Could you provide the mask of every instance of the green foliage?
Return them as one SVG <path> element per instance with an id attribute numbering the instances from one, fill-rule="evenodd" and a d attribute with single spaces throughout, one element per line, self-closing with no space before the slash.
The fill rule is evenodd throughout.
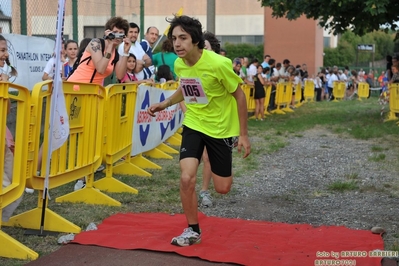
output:
<path id="1" fill-rule="evenodd" d="M 264 49 L 263 44 L 255 46 L 255 45 L 244 43 L 240 44 L 236 44 L 226 43 L 224 47 L 223 47 L 227 52 L 227 57 L 228 57 L 233 60 L 234 58 L 239 57 L 248 57 L 250 61 L 252 58 L 257 58 L 260 62 L 263 61 L 263 51 Z"/>
<path id="2" fill-rule="evenodd" d="M 340 66 L 347 65 L 351 65 L 351 63 L 355 61 L 355 50 L 350 43 L 349 43 L 345 41 L 340 41 L 337 47 L 338 48 L 326 48 L 324 51 L 325 54 L 324 59 L 324 66 L 333 66 L 335 65 Z"/>
<path id="3" fill-rule="evenodd" d="M 362 44 L 375 44 L 375 51 L 374 60 L 377 61 L 385 58 L 387 54 L 394 54 L 394 33 L 386 33 L 382 31 L 375 31 L 366 34 L 362 36 L 357 35 L 351 31 L 347 30 L 341 36 L 339 40 L 337 48 L 325 48 L 324 51 L 325 54 L 324 59 L 324 66 L 343 65 L 353 65 L 356 61 L 356 57 L 357 45 Z M 358 52 L 358 62 L 369 62 L 373 59 L 371 53 L 367 52 Z"/>
<path id="4" fill-rule="evenodd" d="M 344 33 L 348 29 L 352 30 L 355 34 L 363 35 L 374 30 L 380 29 L 381 25 L 385 25 L 385 30 L 394 29 L 397 27 L 396 21 L 398 20 L 399 1 L 395 0 L 381 0 L 377 1 L 365 0 L 343 0 L 335 1 L 315 0 L 311 1 L 305 0 L 262 0 L 260 5 L 272 8 L 273 17 L 284 17 L 290 20 L 298 19 L 303 14 L 308 18 L 319 20 L 319 24 L 326 29 L 331 29 L 334 34 Z"/>
<path id="5" fill-rule="evenodd" d="M 351 44 L 355 52 L 358 44 L 375 44 L 375 60 L 379 60 L 384 58 L 388 54 L 393 54 L 394 50 L 394 33 L 387 33 L 380 30 L 371 32 L 366 34 L 362 36 L 359 36 L 352 32 L 348 30 L 340 37 L 340 42 L 345 41 Z M 362 62 L 370 60 L 370 53 L 359 53 L 359 62 Z"/>

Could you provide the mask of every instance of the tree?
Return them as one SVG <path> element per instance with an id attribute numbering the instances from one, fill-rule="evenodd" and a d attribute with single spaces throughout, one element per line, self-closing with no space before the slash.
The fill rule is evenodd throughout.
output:
<path id="1" fill-rule="evenodd" d="M 241 57 L 248 57 L 250 61 L 254 58 L 257 58 L 261 63 L 263 60 L 263 48 L 264 50 L 263 44 L 255 46 L 255 45 L 245 43 L 237 44 L 226 43 L 224 47 L 224 48 L 227 52 L 227 57 L 228 57 L 233 60 L 234 58 Z"/>
<path id="2" fill-rule="evenodd" d="M 324 51 L 325 55 L 324 56 L 324 66 L 335 66 L 333 65 L 340 66 L 351 65 L 355 60 L 355 50 L 349 42 L 345 41 L 340 41 L 337 47 L 338 48 L 325 48 Z"/>
<path id="3" fill-rule="evenodd" d="M 290 20 L 295 20 L 304 14 L 309 19 L 319 20 L 319 24 L 325 29 L 329 29 L 335 34 L 344 33 L 348 28 L 356 34 L 360 35 L 377 30 L 384 26 L 385 30 L 394 29 L 397 27 L 399 5 L 399 1 L 395 0 L 380 0 L 376 1 L 370 0 L 283 0 L 260 0 L 262 5 L 271 8 L 273 17 L 284 17 Z"/>
<path id="4" fill-rule="evenodd" d="M 357 46 L 360 44 L 375 44 L 375 51 L 374 58 L 376 61 L 384 59 L 388 54 L 392 55 L 394 52 L 394 43 L 393 41 L 394 37 L 392 32 L 388 33 L 381 31 L 375 31 L 366 34 L 362 36 L 357 35 L 352 32 L 348 30 L 340 36 L 337 48 L 325 48 L 324 51 L 325 54 L 324 59 L 324 66 L 341 65 L 352 65 L 356 63 L 356 55 L 357 53 L 359 63 L 371 61 L 371 52 L 361 52 L 357 51 Z"/>

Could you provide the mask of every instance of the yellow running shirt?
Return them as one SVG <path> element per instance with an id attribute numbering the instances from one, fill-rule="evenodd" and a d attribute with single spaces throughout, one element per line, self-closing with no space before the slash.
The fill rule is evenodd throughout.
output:
<path id="1" fill-rule="evenodd" d="M 237 104 L 235 99 L 232 95 L 242 81 L 240 77 L 233 72 L 232 63 L 230 59 L 219 55 L 214 52 L 203 49 L 201 57 L 195 65 L 190 67 L 185 64 L 182 58 L 178 58 L 175 62 L 175 73 L 180 79 L 189 78 L 198 78 L 202 85 L 203 90 L 208 100 L 208 104 L 194 103 L 186 103 L 187 109 L 183 123 L 186 126 L 192 129 L 203 133 L 214 138 L 225 138 L 239 136 L 240 131 Z"/>

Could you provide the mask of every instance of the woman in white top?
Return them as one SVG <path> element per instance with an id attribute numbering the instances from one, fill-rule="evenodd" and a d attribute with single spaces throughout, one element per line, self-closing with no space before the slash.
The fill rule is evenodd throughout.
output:
<path id="1" fill-rule="evenodd" d="M 333 88 L 334 82 L 339 80 L 338 75 L 337 77 L 338 72 L 338 68 L 335 66 L 334 66 L 331 73 L 329 78 L 328 79 L 328 83 L 327 83 L 329 95 L 330 95 L 329 100 L 333 100 L 334 99 L 333 92 Z"/>
<path id="2" fill-rule="evenodd" d="M 251 62 L 249 67 L 247 71 L 247 76 L 245 80 L 244 79 L 245 83 L 253 85 L 253 78 L 257 73 L 257 67 L 259 66 L 259 62 L 258 59 L 254 58 Z"/>

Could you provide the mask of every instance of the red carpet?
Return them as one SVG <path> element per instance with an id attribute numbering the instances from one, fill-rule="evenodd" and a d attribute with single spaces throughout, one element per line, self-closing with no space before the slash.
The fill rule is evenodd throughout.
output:
<path id="1" fill-rule="evenodd" d="M 290 224 L 211 217 L 200 214 L 200 224 L 202 231 L 202 243 L 188 247 L 177 247 L 170 244 L 171 238 L 181 233 L 186 224 L 185 216 L 154 213 L 129 213 L 127 214 L 117 214 L 106 219 L 98 227 L 97 231 L 84 232 L 77 235 L 73 243 L 85 245 L 94 245 L 119 249 L 141 249 L 168 252 L 175 252 L 186 257 L 198 257 L 202 259 L 217 262 L 233 263 L 245 265 L 298 265 L 302 266 L 309 265 L 317 265 L 314 260 L 336 260 L 330 255 L 325 253 L 325 257 L 317 257 L 317 252 L 337 252 L 340 256 L 342 251 L 369 251 L 377 249 L 383 250 L 383 241 L 381 237 L 365 230 L 355 230 L 340 226 L 329 226 L 315 227 L 305 224 Z M 339 256 L 338 260 L 352 260 L 358 265 L 367 266 L 380 265 L 381 258 L 372 258 L 367 255 L 366 257 L 343 257 Z"/>

